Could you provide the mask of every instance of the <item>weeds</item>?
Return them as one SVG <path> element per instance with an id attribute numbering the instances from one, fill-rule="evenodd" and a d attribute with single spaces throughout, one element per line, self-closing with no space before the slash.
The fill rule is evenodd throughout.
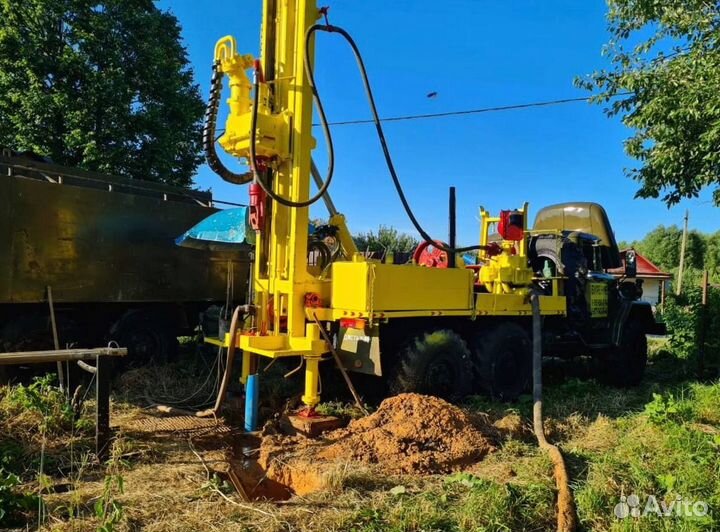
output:
<path id="1" fill-rule="evenodd" d="M 97 528 L 97 532 L 114 532 L 117 526 L 122 520 L 125 514 L 123 505 L 119 499 L 125 492 L 125 482 L 122 471 L 130 465 L 122 458 L 125 445 L 123 439 L 118 439 L 113 444 L 111 456 L 107 463 L 103 485 L 103 491 L 101 496 L 95 503 L 93 507 L 95 516 L 99 523 Z"/>
<path id="2" fill-rule="evenodd" d="M 59 388 L 54 385 L 56 378 L 54 374 L 49 374 L 41 377 L 35 377 L 30 385 L 18 385 L 10 389 L 3 399 L 4 399 L 6 409 L 10 415 L 14 414 L 18 415 L 31 413 L 40 414 L 42 418 L 42 428 L 48 432 L 56 433 L 72 429 L 74 421 L 74 413 L 71 405 Z"/>
<path id="3" fill-rule="evenodd" d="M 11 525 L 16 524 L 20 513 L 28 512 L 37 506 L 37 498 L 29 493 L 22 491 L 20 478 L 16 475 L 0 468 L 0 525 Z"/>
<path id="4" fill-rule="evenodd" d="M 340 402 L 338 401 L 330 401 L 319 404 L 316 409 L 318 413 L 324 416 L 333 416 L 346 419 L 357 419 L 366 415 L 363 411 L 354 404 Z"/>
<path id="5" fill-rule="evenodd" d="M 98 532 L 113 532 L 116 526 L 121 520 L 124 514 L 123 505 L 117 500 L 117 496 L 124 494 L 124 483 L 122 475 L 118 473 L 111 473 L 106 476 L 104 482 L 103 494 L 94 506 L 95 515 L 99 521 Z"/>
<path id="6" fill-rule="evenodd" d="M 654 393 L 652 401 L 645 406 L 644 412 L 650 421 L 656 424 L 662 424 L 670 421 L 679 422 L 683 420 L 690 412 L 690 405 L 686 402 L 676 400 L 672 394 L 665 395 Z"/>

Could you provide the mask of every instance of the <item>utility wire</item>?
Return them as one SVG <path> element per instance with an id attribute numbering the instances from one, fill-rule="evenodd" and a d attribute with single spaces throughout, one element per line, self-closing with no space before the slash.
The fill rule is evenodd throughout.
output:
<path id="1" fill-rule="evenodd" d="M 456 111 L 434 113 L 396 116 L 392 117 L 380 118 L 380 122 L 393 122 L 424 119 L 438 118 L 468 115 L 524 109 L 560 105 L 579 102 L 588 102 L 593 97 L 578 97 L 576 98 L 570 98 L 508 105 Z M 332 126 L 345 125 L 372 124 L 376 122 L 372 119 L 360 119 L 353 120 L 330 122 L 327 124 Z M 632 92 L 622 92 L 612 96 L 615 97 L 627 96 L 633 94 Z M 320 124 L 313 124 L 314 127 Z"/>

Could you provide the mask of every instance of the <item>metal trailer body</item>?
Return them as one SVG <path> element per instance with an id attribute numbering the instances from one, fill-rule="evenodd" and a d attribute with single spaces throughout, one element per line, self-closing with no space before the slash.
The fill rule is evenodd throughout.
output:
<path id="1" fill-rule="evenodd" d="M 186 190 L 157 183 L 143 182 L 72 169 L 5 152 L 0 157 L 0 340 L 6 350 L 43 347 L 43 338 L 52 339 L 47 332 L 47 286 L 52 288 L 54 303 L 58 311 L 61 343 L 98 341 L 109 339 L 131 315 L 134 322 L 162 322 L 169 338 L 195 325 L 199 312 L 212 304 L 225 302 L 229 268 L 233 273 L 236 301 L 242 300 L 247 289 L 248 253 L 213 252 L 178 247 L 174 240 L 190 227 L 215 212 L 210 193 Z"/>

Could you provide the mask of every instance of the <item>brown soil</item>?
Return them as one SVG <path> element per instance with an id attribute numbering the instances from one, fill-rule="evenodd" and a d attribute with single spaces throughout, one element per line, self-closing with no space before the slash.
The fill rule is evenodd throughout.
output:
<path id="1" fill-rule="evenodd" d="M 481 459 L 494 448 L 488 437 L 498 431 L 482 419 L 471 416 L 459 408 L 440 399 L 416 394 L 403 394 L 384 400 L 376 412 L 368 416 L 351 422 L 348 427 L 327 433 L 321 439 L 311 440 L 297 436 L 270 435 L 262 439 L 258 463 L 267 478 L 288 487 L 293 493 L 301 495 L 322 489 L 332 482 L 334 463 L 352 461 L 380 466 L 384 472 L 391 474 L 423 474 L 446 473 L 460 469 Z"/>

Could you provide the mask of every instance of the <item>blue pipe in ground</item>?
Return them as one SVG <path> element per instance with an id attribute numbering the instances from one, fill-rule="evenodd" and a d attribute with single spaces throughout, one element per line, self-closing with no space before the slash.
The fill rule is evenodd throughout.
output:
<path id="1" fill-rule="evenodd" d="M 253 374 L 247 377 L 246 387 L 245 408 L 245 415 L 244 428 L 246 432 L 253 432 L 257 430 L 259 399 L 259 375 Z"/>

